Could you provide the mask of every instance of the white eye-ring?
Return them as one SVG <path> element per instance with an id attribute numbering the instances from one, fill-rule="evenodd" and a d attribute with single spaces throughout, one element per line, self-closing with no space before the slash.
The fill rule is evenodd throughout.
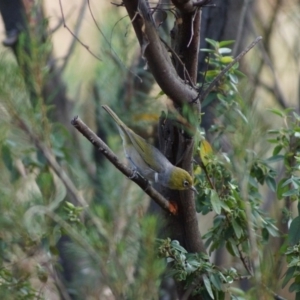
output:
<path id="1" fill-rule="evenodd" d="M 189 182 L 185 180 L 183 182 L 184 187 L 188 187 L 189 186 Z"/>

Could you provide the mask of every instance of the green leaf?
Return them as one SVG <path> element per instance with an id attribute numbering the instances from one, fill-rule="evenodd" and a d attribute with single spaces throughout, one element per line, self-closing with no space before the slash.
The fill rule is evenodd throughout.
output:
<path id="1" fill-rule="evenodd" d="M 209 276 L 211 282 L 218 291 L 221 291 L 222 289 L 222 283 L 219 276 L 218 275 L 218 274 L 211 273 Z"/>
<path id="2" fill-rule="evenodd" d="M 273 152 L 273 156 L 276 156 L 279 152 L 280 154 L 280 152 L 283 148 L 283 146 L 282 145 L 278 145 L 274 148 Z"/>
<path id="3" fill-rule="evenodd" d="M 277 197 L 279 200 L 283 198 L 284 197 L 283 194 L 285 194 L 289 189 L 290 188 L 286 185 L 283 184 L 285 183 L 287 179 L 285 178 L 284 178 L 280 180 L 277 186 L 277 190 L 276 193 Z"/>
<path id="4" fill-rule="evenodd" d="M 2 147 L 1 151 L 2 155 L 2 159 L 4 163 L 4 164 L 9 171 L 12 171 L 13 167 L 13 161 L 10 148 L 5 144 L 3 144 Z"/>
<path id="5" fill-rule="evenodd" d="M 296 282 L 294 282 L 294 284 L 293 282 L 289 288 L 289 292 L 298 292 L 296 293 L 300 292 L 300 283 Z"/>
<path id="6" fill-rule="evenodd" d="M 232 49 L 224 47 L 220 47 L 222 48 L 218 48 L 220 49 L 218 50 L 219 54 L 227 54 L 232 52 Z M 232 56 L 231 58 L 231 62 L 233 60 Z"/>
<path id="7" fill-rule="evenodd" d="M 210 198 L 213 209 L 217 214 L 220 214 L 221 212 L 221 202 L 217 193 L 215 190 L 211 190 L 211 196 Z"/>
<path id="8" fill-rule="evenodd" d="M 245 74 L 238 70 L 234 70 L 234 73 L 238 76 L 245 78 L 247 76 Z"/>
<path id="9" fill-rule="evenodd" d="M 201 48 L 200 51 L 202 52 L 215 53 L 215 50 L 203 48 Z"/>
<path id="10" fill-rule="evenodd" d="M 273 237 L 277 237 L 279 236 L 279 232 L 278 229 L 274 224 L 268 223 L 268 225 L 266 227 L 267 231 L 268 229 L 269 235 L 270 233 Z"/>
<path id="11" fill-rule="evenodd" d="M 272 112 L 272 113 L 277 115 L 281 117 L 285 117 L 285 113 L 281 110 L 272 108 L 273 109 L 268 109 L 268 111 Z"/>
<path id="12" fill-rule="evenodd" d="M 240 238 L 242 235 L 243 231 L 241 227 L 239 225 L 235 220 L 236 219 L 233 219 L 232 224 L 235 234 L 238 239 L 240 239 Z"/>
<path id="13" fill-rule="evenodd" d="M 220 63 L 224 64 L 228 64 L 232 62 L 233 60 L 234 59 L 230 56 L 224 56 L 220 58 Z M 236 79 L 238 82 L 237 76 Z M 234 80 L 233 82 L 235 83 Z M 230 77 L 230 74 L 229 75 Z"/>
<path id="14" fill-rule="evenodd" d="M 293 189 L 289 190 L 281 195 L 284 197 L 288 197 L 293 195 L 297 195 L 299 191 L 298 189 Z"/>
<path id="15" fill-rule="evenodd" d="M 158 99 L 165 94 L 165 92 L 161 90 L 156 96 L 154 99 L 157 100 Z"/>
<path id="16" fill-rule="evenodd" d="M 216 41 L 208 38 L 205 38 L 205 40 L 208 44 L 212 45 L 215 49 L 219 48 L 219 42 Z"/>
<path id="17" fill-rule="evenodd" d="M 284 288 L 288 282 L 292 279 L 296 270 L 296 267 L 291 267 L 293 268 L 289 268 L 286 273 L 284 279 L 282 283 L 282 288 Z"/>
<path id="18" fill-rule="evenodd" d="M 242 118 L 246 124 L 248 124 L 248 120 L 245 115 L 240 111 L 242 110 L 236 109 L 235 110 Z"/>
<path id="19" fill-rule="evenodd" d="M 238 84 L 239 81 L 237 76 L 235 74 L 231 74 L 230 72 L 229 77 L 232 83 L 237 84 Z"/>
<path id="20" fill-rule="evenodd" d="M 269 239 L 269 233 L 267 229 L 266 228 L 262 228 L 262 237 L 264 242 L 267 242 Z"/>
<path id="21" fill-rule="evenodd" d="M 229 239 L 226 244 L 226 248 L 231 255 L 234 256 L 239 257 L 239 253 L 238 249 L 236 245 L 236 243 L 233 239 Z"/>
<path id="22" fill-rule="evenodd" d="M 292 113 L 294 117 L 297 121 L 300 121 L 300 117 L 297 113 L 293 111 L 293 113 Z"/>
<path id="23" fill-rule="evenodd" d="M 294 245 L 298 243 L 299 243 L 300 239 L 300 216 L 295 217 L 291 223 L 288 235 L 288 240 L 290 244 Z"/>
<path id="24" fill-rule="evenodd" d="M 177 240 L 173 240 L 171 243 L 171 246 L 182 253 L 187 253 L 186 249 L 185 249 L 181 246 Z"/>
<path id="25" fill-rule="evenodd" d="M 276 191 L 276 182 L 274 178 L 270 176 L 268 176 L 265 178 L 266 182 L 266 183 L 270 189 L 274 192 Z"/>
<path id="26" fill-rule="evenodd" d="M 276 155 L 272 154 L 274 155 L 270 157 L 266 160 L 267 163 L 271 163 L 280 161 L 284 159 L 284 155 Z"/>
<path id="27" fill-rule="evenodd" d="M 223 41 L 219 42 L 219 47 L 224 47 L 232 44 L 236 41 L 234 40 L 226 40 L 228 41 Z"/>
<path id="28" fill-rule="evenodd" d="M 208 293 L 212 299 L 214 299 L 214 295 L 213 294 L 211 285 L 210 281 L 206 275 L 204 273 L 203 278 L 204 284 Z"/>

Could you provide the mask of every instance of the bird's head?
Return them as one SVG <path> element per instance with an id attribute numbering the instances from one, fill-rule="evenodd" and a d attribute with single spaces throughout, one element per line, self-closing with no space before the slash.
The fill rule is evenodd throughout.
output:
<path id="1" fill-rule="evenodd" d="M 175 167 L 171 169 L 168 183 L 167 184 L 170 189 L 179 190 L 186 190 L 190 189 L 196 192 L 197 194 L 197 191 L 193 185 L 193 180 L 191 176 L 188 172 L 183 169 L 176 167 Z"/>

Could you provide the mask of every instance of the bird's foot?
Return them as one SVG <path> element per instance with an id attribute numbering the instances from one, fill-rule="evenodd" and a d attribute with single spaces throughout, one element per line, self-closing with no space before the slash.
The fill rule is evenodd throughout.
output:
<path id="1" fill-rule="evenodd" d="M 149 181 L 148 182 L 146 188 L 144 189 L 145 193 L 148 189 L 149 187 L 150 189 L 151 185 Z"/>
<path id="2" fill-rule="evenodd" d="M 135 179 L 133 178 L 138 177 L 138 171 L 136 169 L 132 169 L 132 175 L 127 178 L 131 179 Z"/>

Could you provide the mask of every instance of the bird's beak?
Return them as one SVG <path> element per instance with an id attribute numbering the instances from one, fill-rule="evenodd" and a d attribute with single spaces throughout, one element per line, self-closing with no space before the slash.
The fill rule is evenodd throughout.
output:
<path id="1" fill-rule="evenodd" d="M 198 193 L 198 192 L 194 186 L 191 186 L 190 189 L 193 190 L 197 195 Z"/>

